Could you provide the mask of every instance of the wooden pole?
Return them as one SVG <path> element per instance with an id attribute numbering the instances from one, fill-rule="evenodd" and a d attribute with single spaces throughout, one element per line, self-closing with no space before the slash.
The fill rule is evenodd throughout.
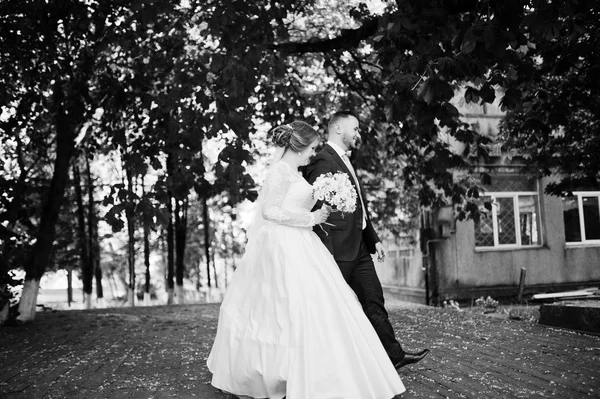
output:
<path id="1" fill-rule="evenodd" d="M 526 269 L 522 267 L 521 270 L 520 274 L 520 278 L 518 294 L 518 302 L 521 303 L 522 303 L 524 287 L 525 285 Z"/>

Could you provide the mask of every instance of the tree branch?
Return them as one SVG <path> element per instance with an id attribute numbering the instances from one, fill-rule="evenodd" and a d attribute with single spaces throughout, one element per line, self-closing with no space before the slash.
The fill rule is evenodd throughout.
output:
<path id="1" fill-rule="evenodd" d="M 367 72 L 363 67 L 363 60 L 359 59 L 359 58 L 354 52 L 350 52 L 351 55 L 357 65 L 362 77 L 363 77 L 363 80 L 370 89 L 372 94 L 376 100 L 377 102 L 378 98 L 377 94 L 378 92 L 378 88 L 374 86 L 373 82 L 369 79 L 370 75 Z"/>
<path id="2" fill-rule="evenodd" d="M 363 95 L 362 90 L 358 90 L 354 87 L 353 83 L 344 73 L 339 71 L 335 63 L 332 59 L 329 59 L 333 71 L 337 78 L 343 83 L 353 92 L 363 99 L 366 105 L 370 104 L 367 98 Z"/>
<path id="3" fill-rule="evenodd" d="M 354 48 L 358 46 L 362 40 L 366 39 L 374 35 L 378 28 L 379 18 L 372 18 L 365 21 L 361 27 L 354 29 L 343 30 L 340 36 L 330 39 L 319 40 L 304 42 L 287 42 L 269 45 L 270 50 L 276 50 L 292 54 L 300 54 L 326 52 L 333 50 L 338 50 Z"/>

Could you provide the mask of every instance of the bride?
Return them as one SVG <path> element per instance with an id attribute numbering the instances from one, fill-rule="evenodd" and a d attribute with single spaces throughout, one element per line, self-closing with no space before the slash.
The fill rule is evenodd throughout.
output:
<path id="1" fill-rule="evenodd" d="M 297 170 L 314 156 L 319 140 L 318 133 L 305 122 L 296 121 L 273 129 L 273 141 L 284 153 L 269 169 L 259 197 L 257 214 L 248 234 L 249 239 L 242 262 L 234 274 L 220 309 L 217 333 L 207 364 L 213 375 L 212 385 L 231 394 L 253 398 L 322 399 L 390 399 L 406 390 L 355 295 L 344 279 L 333 257 L 312 230 L 312 226 L 326 221 L 330 211 L 326 207 L 310 212 L 315 203 L 311 186 Z"/>

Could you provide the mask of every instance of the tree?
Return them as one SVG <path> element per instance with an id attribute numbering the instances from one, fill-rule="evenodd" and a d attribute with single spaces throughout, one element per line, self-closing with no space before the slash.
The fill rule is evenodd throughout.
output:
<path id="1" fill-rule="evenodd" d="M 112 131 L 110 139 L 116 147 L 126 149 L 128 156 L 125 166 L 137 160 L 139 167 L 133 167 L 136 176 L 149 166 L 160 174 L 153 188 L 160 205 L 171 214 L 170 219 L 178 239 L 167 241 L 169 254 L 176 241 L 177 247 L 173 258 L 169 255 L 167 283 L 171 290 L 171 263 L 176 264 L 177 286 L 182 287 L 187 224 L 180 209 L 185 207 L 192 189 L 206 198 L 221 194 L 223 190 L 234 189 L 240 198 L 244 197 L 244 189 L 253 183 L 246 175 L 242 163 L 251 158 L 240 143 L 247 141 L 247 131 L 243 130 L 231 146 L 237 145 L 224 162 L 214 166 L 218 180 L 226 176 L 228 183 L 214 186 L 206 181 L 204 174 L 212 169 L 212 165 L 206 165 L 201 155 L 203 142 L 240 125 L 240 117 L 249 118 L 250 112 L 246 101 L 246 111 L 230 112 L 219 107 L 231 107 L 230 103 L 243 104 L 246 93 L 237 89 L 225 90 L 217 75 L 208 68 L 210 45 L 202 30 L 194 32 L 191 19 L 194 14 L 190 10 L 174 8 L 156 18 L 154 25 L 131 36 L 132 45 L 126 56 L 116 58 L 117 65 L 108 72 L 107 83 L 121 94 L 105 104 L 104 123 L 107 131 Z M 119 214 L 121 210 L 116 202 L 110 216 Z M 118 218 L 114 218 L 114 228 L 120 228 Z M 200 15 L 209 15 L 200 8 Z"/>
<path id="2" fill-rule="evenodd" d="M 183 285 L 185 266 L 185 251 L 187 242 L 188 226 L 188 216 L 189 198 L 185 196 L 184 200 L 176 201 L 175 208 L 175 222 L 174 229 L 175 233 L 176 255 L 175 275 L 176 279 L 176 283 L 178 290 L 177 295 L 178 303 L 182 305 L 185 301 L 185 291 Z"/>
<path id="3" fill-rule="evenodd" d="M 86 307 L 91 309 L 91 300 L 94 271 L 94 266 L 91 254 L 91 245 L 89 238 L 88 224 L 86 223 L 85 210 L 83 199 L 83 191 L 81 185 L 81 177 L 78 165 L 74 165 L 73 170 L 73 179 L 75 191 L 77 222 L 78 239 L 81 265 L 81 272 L 83 283 L 83 288 Z M 88 218 L 92 217 L 88 214 Z"/>
<path id="4" fill-rule="evenodd" d="M 600 149 L 600 84 L 597 77 L 600 72 L 600 40 L 593 33 L 600 29 L 600 8 L 596 1 L 566 1 L 553 3 L 537 2 L 534 10 L 523 20 L 523 26 L 528 36 L 528 45 L 524 48 L 515 68 L 516 72 L 506 83 L 507 90 L 503 105 L 510 111 L 501 126 L 506 149 L 521 154 L 536 176 L 546 176 L 558 173 L 560 178 L 546 186 L 546 192 L 556 195 L 564 195 L 576 190 L 596 190 L 600 188 L 600 160 L 596 155 Z"/>
<path id="5" fill-rule="evenodd" d="M 171 243 L 172 278 L 190 275 L 187 241 L 200 230 L 208 234 L 206 244 L 222 238 L 208 212 L 203 219 L 204 229 L 189 229 L 182 207 L 199 214 L 203 204 L 218 203 L 231 207 L 256 195 L 246 167 L 253 162 L 253 138 L 259 123 L 278 124 L 299 118 L 324 130 L 328 114 L 339 108 L 351 108 L 359 115 L 363 132 L 362 148 L 352 155 L 360 173 L 370 187 L 375 217 L 396 235 L 408 227 L 403 221 L 415 213 L 418 206 L 454 205 L 458 218 L 478 218 L 479 182 L 467 173 L 459 180 L 453 170 L 471 168 L 469 160 L 454 151 L 441 136 L 447 135 L 466 144 L 469 152 L 485 159 L 489 139 L 462 121 L 454 102 L 459 92 L 464 102 L 491 103 L 501 87 L 503 106 L 511 113 L 504 130 L 508 146 L 532 149 L 531 164 L 543 174 L 558 170 L 565 174 L 567 183 L 549 187 L 557 192 L 597 182 L 598 162 L 575 147 L 578 142 L 590 154 L 597 148 L 598 86 L 593 78 L 598 68 L 597 7 L 592 1 L 574 0 L 556 3 L 484 0 L 400 0 L 388 3 L 377 13 L 362 2 L 239 0 L 192 1 L 184 3 L 130 0 L 125 2 L 39 2 L 31 0 L 2 2 L 0 25 L 0 90 L 7 94 L 1 99 L 0 136 L 4 169 L 12 171 L 0 179 L 0 218 L 11 234 L 2 243 L 3 272 L 22 265 L 28 273 L 21 309 L 23 320 L 33 319 L 38 279 L 52 263 L 52 247 L 61 244 L 58 257 L 71 252 L 70 235 L 60 227 L 58 216 L 76 151 L 84 152 L 90 160 L 103 154 L 120 154 L 123 182 L 99 182 L 112 186 L 102 205 L 111 207 L 104 217 L 117 231 L 127 225 L 129 232 L 129 285 L 133 295 L 136 274 L 135 241 L 140 232 L 173 227 Z M 117 249 L 106 251 L 108 274 L 125 264 Z M 222 142 L 215 163 L 205 156 L 214 141 Z M 219 251 L 210 248 L 203 257 L 211 277 L 210 262 Z M 143 194 L 136 183 L 143 178 L 150 181 Z M 88 218 L 88 239 L 94 236 L 93 217 Z M 567 104 L 578 112 L 567 112 L 558 104 Z M 194 246 L 193 258 L 199 262 L 200 252 Z"/>
<path id="6" fill-rule="evenodd" d="M 517 121 L 510 130 L 530 132 L 518 137 L 522 144 L 542 153 L 535 161 L 539 170 L 553 163 L 575 178 L 588 181 L 598 167 L 581 153 L 574 159 L 567 152 L 566 143 L 582 143 L 587 151 L 597 148 L 595 137 L 597 112 L 597 85 L 582 86 L 597 70 L 598 40 L 590 32 L 597 30 L 597 5 L 592 1 L 575 0 L 548 4 L 542 1 L 453 0 L 441 2 L 434 0 L 400 0 L 389 4 L 381 14 L 373 14 L 365 4 L 359 3 L 349 11 L 356 25 L 337 30 L 331 27 L 324 36 L 318 25 L 331 21 L 331 16 L 324 16 L 319 2 L 298 4 L 278 3 L 281 8 L 255 18 L 235 14 L 229 21 L 237 27 L 230 33 L 232 42 L 240 40 L 241 32 L 260 32 L 260 25 L 278 27 L 257 47 L 264 49 L 264 58 L 272 67 L 259 69 L 270 78 L 262 80 L 271 92 L 271 104 L 262 105 L 264 119 L 276 122 L 295 116 L 308 116 L 301 110 L 327 108 L 350 108 L 357 111 L 366 131 L 364 147 L 355 160 L 366 176 L 382 176 L 384 180 L 418 193 L 419 204 L 423 206 L 454 205 L 458 219 L 478 218 L 480 184 L 477 177 L 466 173 L 459 180 L 453 171 L 460 169 L 469 172 L 472 164 L 461 154 L 456 154 L 442 137 L 442 133 L 466 144 L 468 153 L 485 160 L 490 139 L 463 121 L 453 102 L 459 100 L 481 104 L 494 102 L 498 88 L 503 89 L 501 101 L 506 110 L 517 109 L 523 103 L 526 114 L 535 105 L 540 116 L 526 118 L 530 126 Z M 589 135 L 571 136 L 561 144 L 561 125 L 573 132 L 584 124 Z M 581 109 L 570 116 L 570 129 L 558 107 L 566 102 Z M 258 101 L 268 102 L 267 96 L 258 91 Z M 583 160 L 581 169 L 572 169 L 578 160 Z M 557 132 L 558 141 L 551 139 L 551 132 Z M 374 179 L 373 186 L 382 185 Z"/>
<path id="7" fill-rule="evenodd" d="M 104 98 L 112 96 L 107 86 L 93 87 L 92 82 L 97 71 L 96 67 L 110 44 L 119 40 L 128 31 L 151 19 L 160 2 L 155 5 L 148 2 L 132 1 L 127 4 L 130 8 L 111 2 L 103 2 L 95 4 L 76 1 L 61 2 L 60 7 L 53 2 L 25 1 L 3 2 L 3 19 L 0 27 L 2 40 L 2 85 L 8 94 L 3 106 L 17 110 L 29 100 L 41 120 L 45 120 L 54 139 L 52 148 L 53 160 L 52 177 L 42 209 L 33 249 L 24 264 L 27 275 L 19 307 L 20 319 L 26 321 L 34 319 L 39 280 L 48 266 L 55 234 L 55 227 L 67 184 L 69 166 L 75 150 L 75 140 L 81 129 Z"/>
<path id="8" fill-rule="evenodd" d="M 461 122 L 458 111 L 451 102 L 457 89 L 471 82 L 477 85 L 482 101 L 492 102 L 494 98 L 489 93 L 491 69 L 499 60 L 495 51 L 510 33 L 512 22 L 506 17 L 510 5 L 490 2 L 460 1 L 448 2 L 426 1 L 399 1 L 380 16 L 372 15 L 363 4 L 351 11 L 361 26 L 343 31 L 337 37 L 301 42 L 274 43 L 270 48 L 295 55 L 319 53 L 323 55 L 324 64 L 348 93 L 338 101 L 338 107 L 355 108 L 365 124 L 364 147 L 367 151 L 356 158 L 359 167 L 386 177 L 391 183 L 401 183 L 407 190 L 418 189 L 420 205 L 426 206 L 453 203 L 459 207 L 459 218 L 465 218 L 478 209 L 465 182 L 455 182 L 451 170 L 455 168 L 468 168 L 468 164 L 439 138 L 442 131 L 475 147 L 482 153 L 487 140 L 466 124 Z M 498 43 L 495 47 L 484 46 L 482 38 L 485 28 Z"/>
<path id="9" fill-rule="evenodd" d="M 95 185 L 90 167 L 90 162 L 89 155 L 85 155 L 86 164 L 88 195 L 88 221 L 87 225 L 88 233 L 88 241 L 89 255 L 96 284 L 96 293 L 98 302 L 102 302 L 104 297 L 102 281 L 102 272 L 100 258 L 100 248 L 98 232 L 98 217 L 95 196 Z"/>

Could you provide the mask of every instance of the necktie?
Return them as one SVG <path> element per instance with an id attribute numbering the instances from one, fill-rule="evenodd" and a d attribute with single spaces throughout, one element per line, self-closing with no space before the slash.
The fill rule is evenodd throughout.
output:
<path id="1" fill-rule="evenodd" d="M 359 182 L 353 167 L 349 159 L 345 153 L 342 157 L 342 158 L 349 170 L 354 180 L 360 201 L 362 209 L 363 215 L 362 226 L 363 230 L 366 226 L 366 211 L 361 193 Z"/>

